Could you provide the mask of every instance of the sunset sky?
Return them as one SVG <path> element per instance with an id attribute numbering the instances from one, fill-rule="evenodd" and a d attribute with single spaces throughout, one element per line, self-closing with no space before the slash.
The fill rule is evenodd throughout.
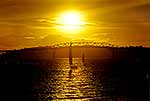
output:
<path id="1" fill-rule="evenodd" d="M 121 45 L 137 45 L 150 46 L 150 2 L 147 0 L 0 0 L 0 49 L 12 49 L 28 47 L 43 46 L 50 45 L 56 43 L 69 41 L 76 40 L 83 40 L 81 39 L 107 42 L 112 44 Z M 77 12 L 81 16 L 80 18 L 83 23 L 79 25 L 80 29 L 72 30 L 69 31 L 60 29 L 61 23 L 58 22 L 59 20 L 65 12 L 71 12 L 73 11 Z"/>

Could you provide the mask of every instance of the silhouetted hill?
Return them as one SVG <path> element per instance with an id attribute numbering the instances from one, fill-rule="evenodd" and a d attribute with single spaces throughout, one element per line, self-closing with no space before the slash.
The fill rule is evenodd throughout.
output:
<path id="1" fill-rule="evenodd" d="M 102 57 L 118 57 L 125 56 L 127 57 L 128 55 L 133 56 L 131 55 L 137 56 L 141 55 L 146 56 L 144 55 L 149 56 L 149 52 L 148 52 L 150 48 L 138 47 L 117 47 L 98 47 L 92 46 L 94 47 L 88 46 L 74 46 L 73 48 L 72 46 L 73 57 L 81 57 L 81 53 L 83 52 L 85 53 L 87 58 L 97 57 L 101 58 Z M 68 58 L 69 47 L 51 48 L 53 47 L 35 47 L 33 48 L 28 48 L 17 50 L 12 50 L 4 52 L 5 53 L 1 55 L 1 58 L 10 59 L 20 59 L 29 60 L 27 59 L 36 60 L 49 60 L 53 59 L 54 52 L 56 58 Z"/>

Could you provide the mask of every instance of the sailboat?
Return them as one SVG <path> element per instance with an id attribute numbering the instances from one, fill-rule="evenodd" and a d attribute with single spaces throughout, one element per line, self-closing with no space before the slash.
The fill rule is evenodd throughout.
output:
<path id="1" fill-rule="evenodd" d="M 78 67 L 77 66 L 73 64 L 72 55 L 72 43 L 70 43 L 69 52 L 69 60 L 70 68 L 73 69 L 77 69 Z"/>
<path id="2" fill-rule="evenodd" d="M 73 64 L 72 61 L 72 43 L 70 43 L 69 52 L 69 64 L 72 65 Z"/>
<path id="3" fill-rule="evenodd" d="M 82 63 L 85 63 L 85 55 L 83 51 L 82 56 Z"/>

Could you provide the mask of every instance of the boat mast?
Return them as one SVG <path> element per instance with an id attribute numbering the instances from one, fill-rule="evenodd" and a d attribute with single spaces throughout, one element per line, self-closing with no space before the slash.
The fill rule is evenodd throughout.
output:
<path id="1" fill-rule="evenodd" d="M 70 43 L 69 52 L 69 64 L 72 65 L 72 42 Z"/>
<path id="2" fill-rule="evenodd" d="M 85 61 L 85 55 L 83 51 L 82 53 L 82 63 L 86 62 Z"/>

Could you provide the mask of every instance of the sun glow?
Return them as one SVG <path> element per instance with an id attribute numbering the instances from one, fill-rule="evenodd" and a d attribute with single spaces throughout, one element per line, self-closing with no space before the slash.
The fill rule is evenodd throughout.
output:
<path id="1" fill-rule="evenodd" d="M 79 12 L 75 12 L 71 11 L 73 12 L 69 11 L 71 12 L 66 12 L 59 15 L 59 16 L 56 20 L 56 21 L 58 25 L 57 24 L 57 29 L 64 32 L 65 33 L 67 33 L 72 34 L 81 32 L 81 30 L 82 30 L 85 23 L 83 21 L 83 17 Z"/>
<path id="2" fill-rule="evenodd" d="M 80 17 L 80 15 L 76 13 L 67 13 L 61 16 L 63 17 L 59 20 L 61 20 L 60 23 L 67 25 L 77 25 L 81 24 Z"/>

